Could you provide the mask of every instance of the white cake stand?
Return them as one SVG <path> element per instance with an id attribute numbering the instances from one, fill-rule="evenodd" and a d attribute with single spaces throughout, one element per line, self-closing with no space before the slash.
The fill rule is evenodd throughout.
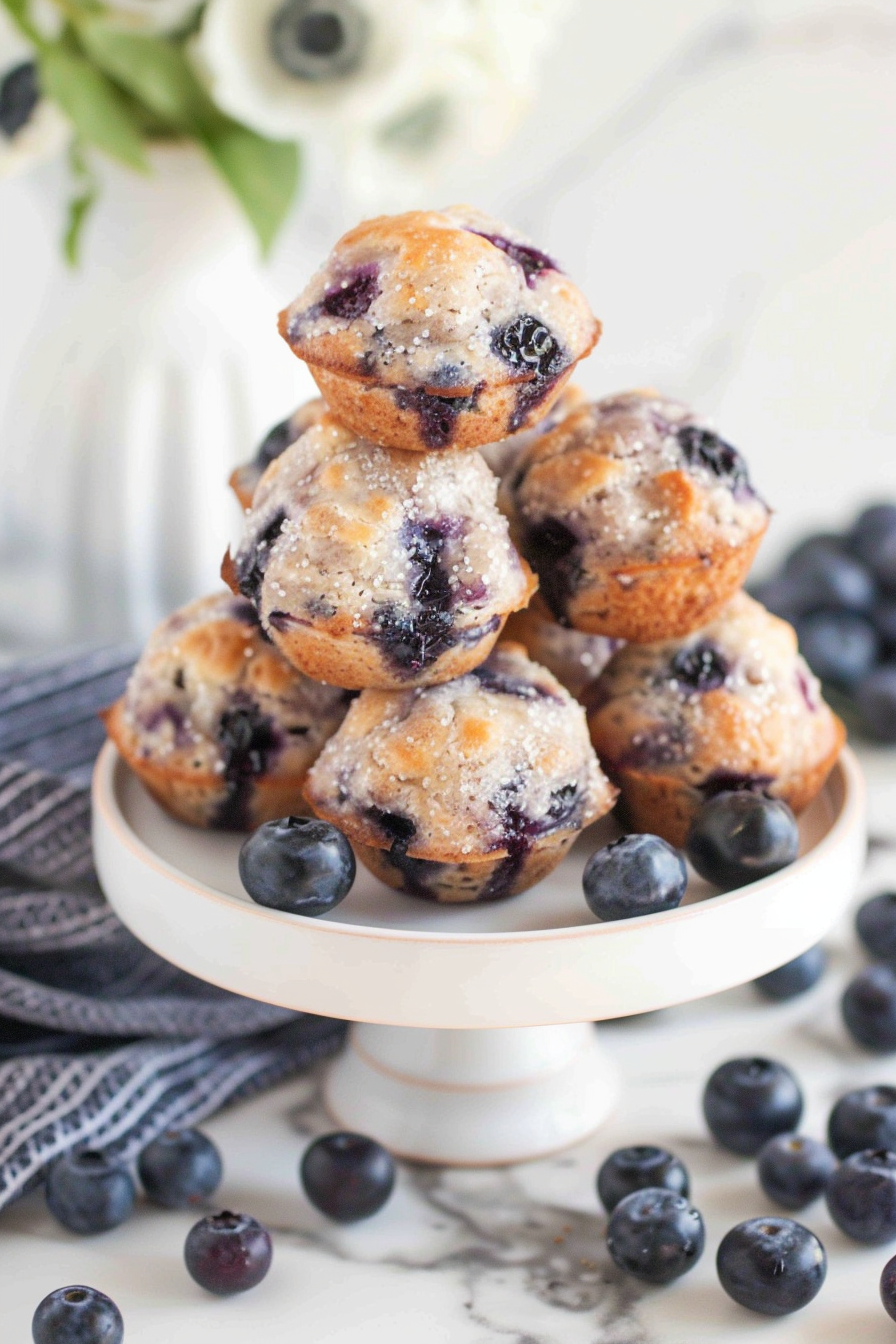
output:
<path id="1" fill-rule="evenodd" d="M 109 901 L 134 934 L 162 956 L 207 981 L 262 1001 L 355 1021 L 348 1049 L 329 1069 L 325 1101 L 338 1124 L 373 1135 L 396 1153 L 418 1160 L 468 1165 L 519 1161 L 563 1148 L 596 1129 L 616 1102 L 619 1081 L 592 1023 L 704 997 L 754 978 L 805 951 L 827 933 L 850 902 L 865 854 L 864 791 L 857 761 L 845 750 L 821 795 L 801 819 L 801 858 L 783 872 L 722 897 L 695 877 L 680 910 L 606 925 L 593 920 L 582 898 L 581 871 L 588 853 L 615 833 L 611 821 L 594 827 L 553 875 L 531 891 L 502 904 L 446 908 L 394 893 L 363 870 L 344 904 L 326 918 L 312 919 L 267 910 L 250 901 L 236 872 L 240 837 L 192 830 L 166 816 L 108 744 L 99 757 L 94 780 L 94 845 L 97 870 Z"/>

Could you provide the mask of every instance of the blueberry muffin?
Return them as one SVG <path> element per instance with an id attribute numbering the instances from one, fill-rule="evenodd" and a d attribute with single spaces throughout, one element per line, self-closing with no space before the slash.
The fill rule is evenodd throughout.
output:
<path id="1" fill-rule="evenodd" d="M 300 406 L 288 417 L 271 428 L 259 445 L 254 456 L 248 461 L 235 468 L 229 479 L 229 484 L 244 510 L 250 509 L 255 490 L 267 466 L 326 412 L 326 404 L 322 398 L 314 398 Z"/>
<path id="2" fill-rule="evenodd" d="M 549 670 L 576 699 L 581 699 L 584 691 L 598 676 L 614 653 L 622 646 L 622 642 L 597 635 L 590 635 L 561 626 L 541 610 L 537 602 L 528 608 L 510 616 L 504 630 L 505 637 L 523 645 L 531 658 Z"/>
<path id="3" fill-rule="evenodd" d="M 421 211 L 369 220 L 345 235 L 297 299 L 280 316 L 280 333 L 307 364 L 333 412 L 360 435 L 387 446 L 417 451 L 472 448 L 501 439 L 542 419 L 579 360 L 589 353 L 601 331 L 583 296 L 552 259 L 511 228 L 469 207 L 459 206 L 436 212 Z"/>
<path id="4" fill-rule="evenodd" d="M 711 624 L 683 639 L 643 646 L 627 645 L 615 655 L 585 697 L 592 741 L 608 774 L 621 789 L 621 804 L 626 823 L 682 846 L 691 821 L 703 800 L 728 789 L 752 788 L 787 802 L 796 813 L 806 807 L 822 787 L 844 743 L 845 728 L 821 698 L 818 682 L 798 653 L 794 629 L 742 592 L 727 605 Z"/>
<path id="5" fill-rule="evenodd" d="M 482 662 L 496 641 L 508 613 L 526 605 L 536 584 L 510 541 L 507 523 L 495 505 L 497 483 L 477 452 L 438 455 L 391 451 L 360 439 L 330 416 L 324 416 L 269 466 L 256 491 L 243 542 L 232 560 L 228 555 L 222 571 L 228 584 L 253 602 L 265 630 L 289 660 L 312 678 L 348 688 L 396 688 L 447 681 Z"/>
<path id="6" fill-rule="evenodd" d="M 587 402 L 587 395 L 578 385 L 567 385 L 562 390 L 546 415 L 530 428 L 518 432 L 495 443 L 483 445 L 480 450 L 490 469 L 500 478 L 507 476 L 524 450 L 543 434 L 553 429 L 567 416 Z"/>
<path id="7" fill-rule="evenodd" d="M 249 830 L 265 821 L 303 809 L 303 787 L 309 767 L 344 718 L 351 696 L 342 690 L 317 684 L 293 669 L 264 636 L 250 602 L 225 592 L 194 601 L 167 618 L 152 634 L 130 678 L 124 695 L 102 715 L 115 746 L 157 801 L 172 815 L 193 826 L 226 830 Z"/>
<path id="8" fill-rule="evenodd" d="M 305 794 L 316 813 L 341 828 L 366 866 L 386 884 L 427 900 L 456 903 L 493 900 L 513 895 L 533 885 L 557 865 L 583 827 L 608 812 L 616 793 L 604 776 L 588 740 L 584 711 L 548 672 L 530 661 L 518 645 L 502 642 L 486 661 L 469 674 L 444 685 L 396 693 L 367 690 L 354 702 L 339 732 L 330 740 L 309 775 Z"/>
<path id="9" fill-rule="evenodd" d="M 683 635 L 709 622 L 742 584 L 768 523 L 769 509 L 752 488 L 742 456 L 685 406 L 649 390 L 621 394 L 581 407 L 525 448 L 502 487 L 502 503 L 511 518 L 513 538 L 540 577 L 540 592 L 556 619 L 578 630 L 644 643 Z"/>

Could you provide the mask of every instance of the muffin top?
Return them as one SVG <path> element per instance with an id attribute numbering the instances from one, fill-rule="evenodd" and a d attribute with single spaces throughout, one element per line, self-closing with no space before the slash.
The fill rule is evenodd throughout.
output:
<path id="1" fill-rule="evenodd" d="M 284 775 L 303 774 L 323 743 L 343 719 L 350 698 L 344 691 L 317 683 L 293 669 L 265 637 L 250 602 L 223 592 L 196 600 L 172 614 L 154 630 L 128 682 L 122 701 L 120 721 L 134 753 L 175 772 L 227 776 L 232 769 L 249 764 L 253 776 L 268 772 Z"/>
<path id="2" fill-rule="evenodd" d="M 408 856 L 451 862 L 508 854 L 521 843 L 582 827 L 608 811 L 615 797 L 590 744 L 583 710 L 548 671 L 529 661 L 520 645 L 502 642 L 476 671 L 439 686 L 399 692 L 367 690 L 354 702 L 339 732 L 331 739 L 309 776 L 305 791 L 314 809 L 361 842 L 386 850 L 397 843 Z"/>
<path id="3" fill-rule="evenodd" d="M 261 441 L 253 457 L 248 461 L 235 468 L 230 478 L 230 484 L 244 508 L 248 509 L 258 482 L 269 464 L 326 412 L 327 408 L 324 400 L 318 396 L 302 404 L 289 416 L 272 427 Z"/>
<path id="4" fill-rule="evenodd" d="M 337 637 L 354 634 L 376 639 L 399 667 L 403 658 L 410 673 L 431 662 L 451 644 L 486 627 L 497 629 L 504 614 L 526 602 L 535 582 L 510 541 L 508 527 L 495 502 L 497 483 L 477 452 L 459 452 L 446 457 L 385 449 L 357 438 L 330 416 L 324 416 L 271 464 L 257 488 L 244 539 L 234 560 L 234 578 L 241 592 L 254 602 L 264 625 L 280 630 L 297 621 Z"/>
<path id="5" fill-rule="evenodd" d="M 593 348 L 601 330 L 581 293 L 550 258 L 513 229 L 467 205 L 437 211 L 418 211 L 368 220 L 342 237 L 298 298 L 280 316 L 280 331 L 297 355 L 312 365 L 382 385 L 415 389 L 442 396 L 471 396 L 482 387 L 556 378 Z"/>
<path id="6" fill-rule="evenodd" d="M 765 787 L 816 765 L 840 744 L 843 728 L 822 698 L 819 684 L 798 651 L 794 629 L 742 592 L 738 594 L 712 623 L 685 638 L 648 645 L 628 644 L 616 653 L 586 696 L 592 736 L 609 771 L 632 770 L 674 777 L 712 792 L 747 785 Z"/>
<path id="7" fill-rule="evenodd" d="M 535 437 L 519 457 L 502 490 L 502 503 L 512 516 L 515 539 L 540 574 L 542 593 L 558 617 L 563 619 L 570 592 L 587 585 L 589 578 L 630 566 L 633 571 L 748 543 L 766 528 L 770 511 L 750 485 L 746 464 L 740 454 L 683 404 L 649 391 L 633 391 L 579 407 L 548 432 Z"/>

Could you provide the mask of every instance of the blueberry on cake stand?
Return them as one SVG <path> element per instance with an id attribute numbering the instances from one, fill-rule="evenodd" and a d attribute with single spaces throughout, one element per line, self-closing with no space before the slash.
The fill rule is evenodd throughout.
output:
<path id="1" fill-rule="evenodd" d="M 564 1148 L 597 1128 L 615 1104 L 619 1085 L 614 1065 L 602 1048 L 594 1022 L 675 1005 L 744 983 L 801 954 L 827 933 L 849 904 L 866 850 L 862 777 L 851 751 L 845 749 L 823 790 L 800 820 L 801 856 L 790 868 L 722 897 L 694 877 L 681 909 L 607 925 L 594 922 L 583 900 L 580 875 L 588 853 L 615 833 L 611 820 L 593 826 L 554 873 L 532 890 L 503 903 L 444 908 L 390 891 L 362 869 L 347 900 L 327 917 L 310 919 L 261 908 L 243 892 L 236 867 L 241 837 L 191 829 L 170 818 L 147 794 L 110 744 L 99 757 L 94 780 L 94 845 L 97 869 L 111 905 L 138 938 L 171 961 L 204 980 L 263 1001 L 355 1022 L 347 1050 L 330 1066 L 324 1095 L 335 1122 L 374 1136 L 397 1154 L 431 1162 L 473 1165 L 519 1161 Z"/>

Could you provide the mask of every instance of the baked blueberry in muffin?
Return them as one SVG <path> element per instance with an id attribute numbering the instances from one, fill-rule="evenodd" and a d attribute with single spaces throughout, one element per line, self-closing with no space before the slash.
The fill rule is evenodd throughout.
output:
<path id="1" fill-rule="evenodd" d="M 526 447 L 502 485 L 502 505 L 511 517 L 513 538 L 540 578 L 540 594 L 558 621 L 586 632 L 642 642 L 678 637 L 709 622 L 742 584 L 768 523 L 769 509 L 751 487 L 745 463 L 739 452 L 685 406 L 649 390 L 613 396 L 579 408 Z"/>
<path id="2" fill-rule="evenodd" d="M 124 758 L 162 807 L 181 820 L 198 827 L 243 831 L 303 808 L 303 787 L 309 767 L 344 717 L 351 697 L 345 691 L 313 682 L 294 669 L 264 636 L 250 602 L 224 592 L 197 600 L 172 614 L 154 631 L 134 669 L 123 696 L 103 715 L 109 735 Z"/>
<path id="3" fill-rule="evenodd" d="M 272 427 L 262 440 L 252 458 L 234 469 L 229 479 L 229 483 L 241 506 L 246 510 L 250 508 L 256 487 L 267 466 L 326 412 L 326 404 L 322 398 L 313 398 L 300 406 L 289 416 Z"/>
<path id="4" fill-rule="evenodd" d="M 797 813 L 806 807 L 822 787 L 846 738 L 843 726 L 821 697 L 819 684 L 798 652 L 794 629 L 742 592 L 706 627 L 684 638 L 641 646 L 630 643 L 617 652 L 585 696 L 592 741 L 608 774 L 621 789 L 621 804 L 626 824 L 682 846 L 691 821 L 704 800 L 726 790 L 750 788 L 784 800 Z"/>
<path id="5" fill-rule="evenodd" d="M 360 436 L 391 447 L 420 451 L 470 448 L 500 440 L 544 417 L 577 363 L 595 345 L 601 329 L 580 292 L 551 259 L 513 229 L 470 207 L 459 206 L 440 211 L 420 211 L 368 220 L 344 236 L 298 298 L 280 316 L 280 331 L 295 353 L 307 364 L 333 412 Z"/>
<path id="6" fill-rule="evenodd" d="M 497 483 L 477 452 L 438 455 L 391 451 L 357 438 L 331 416 L 324 416 L 269 466 L 256 491 L 243 540 L 234 558 L 225 559 L 225 581 L 255 604 L 265 631 L 293 664 L 315 679 L 350 688 L 395 688 L 450 680 L 482 662 L 498 637 L 507 615 L 527 603 L 536 584 L 510 541 L 507 523 L 495 505 Z"/>
<path id="7" fill-rule="evenodd" d="M 598 635 L 591 635 L 562 626 L 542 610 L 539 603 L 535 602 L 526 609 L 511 615 L 505 627 L 505 636 L 522 644 L 531 658 L 549 670 L 576 699 L 581 699 L 584 691 L 594 681 L 623 642 Z"/>
<path id="8" fill-rule="evenodd" d="M 446 902 L 489 901 L 526 890 L 555 867 L 582 829 L 611 809 L 616 793 L 604 776 L 589 742 L 583 710 L 548 672 L 530 661 L 520 646 L 503 642 L 479 668 L 444 685 L 399 692 L 366 690 L 355 700 L 339 732 L 330 740 L 309 775 L 306 794 L 315 812 L 347 834 L 358 857 L 386 884 L 425 899 Z"/>

